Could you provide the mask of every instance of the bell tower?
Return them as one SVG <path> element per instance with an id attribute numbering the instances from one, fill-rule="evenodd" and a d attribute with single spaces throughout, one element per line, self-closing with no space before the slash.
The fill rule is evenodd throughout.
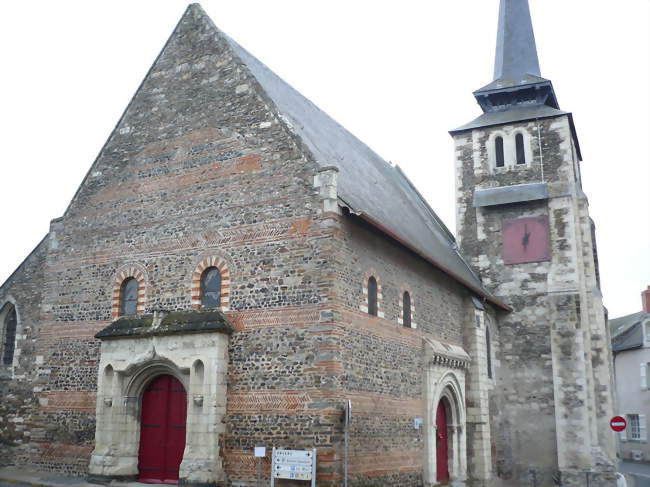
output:
<path id="1" fill-rule="evenodd" d="M 607 423 L 613 414 L 612 366 L 609 337 L 600 288 L 594 224 L 589 216 L 588 201 L 581 184 L 581 151 L 571 112 L 560 110 L 551 81 L 541 76 L 528 0 L 500 0 L 494 81 L 473 93 L 484 114 L 451 132 L 455 143 L 457 228 L 460 249 L 485 286 L 513 309 L 496 318 L 494 375 L 489 393 L 492 451 L 492 474 L 502 482 L 494 485 L 526 485 L 534 475 L 539 485 L 553 485 L 560 475 L 564 486 L 614 485 L 615 438 Z"/>

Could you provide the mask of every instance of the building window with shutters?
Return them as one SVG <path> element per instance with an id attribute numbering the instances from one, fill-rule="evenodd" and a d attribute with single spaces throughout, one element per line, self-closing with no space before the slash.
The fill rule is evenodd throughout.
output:
<path id="1" fill-rule="evenodd" d="M 626 417 L 627 423 L 626 436 L 628 441 L 638 441 L 643 442 L 647 441 L 647 437 L 646 416 L 639 414 L 627 414 Z"/>

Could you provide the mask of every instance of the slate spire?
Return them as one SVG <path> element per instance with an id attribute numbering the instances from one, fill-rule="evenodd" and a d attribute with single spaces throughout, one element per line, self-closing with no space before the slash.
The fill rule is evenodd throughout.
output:
<path id="1" fill-rule="evenodd" d="M 501 78 L 518 79 L 525 75 L 541 76 L 534 34 L 528 0 L 501 0 L 500 5 L 494 77 L 495 81 Z"/>
<path id="2" fill-rule="evenodd" d="M 540 68 L 528 0 L 500 0 L 494 76 L 494 81 L 473 93 L 484 112 L 500 111 L 523 105 L 546 105 L 559 109 L 551 82 L 541 76 Z"/>

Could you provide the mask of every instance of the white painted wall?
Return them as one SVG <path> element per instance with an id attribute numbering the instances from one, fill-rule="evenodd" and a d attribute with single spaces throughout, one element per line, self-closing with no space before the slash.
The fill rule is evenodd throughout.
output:
<path id="1" fill-rule="evenodd" d="M 650 344 L 647 340 L 643 348 L 620 352 L 615 355 L 614 362 L 618 408 L 616 414 L 623 416 L 630 414 L 640 414 L 642 422 L 642 432 L 645 425 L 646 439 L 650 418 L 650 361 Z M 622 458 L 632 461 L 634 452 L 641 452 L 643 461 L 650 461 L 650 443 L 647 439 L 643 440 L 631 440 L 629 431 L 623 434 L 619 434 L 620 453 Z M 642 377 L 642 363 L 645 367 L 645 381 Z M 649 319 L 646 323 L 650 323 Z"/>

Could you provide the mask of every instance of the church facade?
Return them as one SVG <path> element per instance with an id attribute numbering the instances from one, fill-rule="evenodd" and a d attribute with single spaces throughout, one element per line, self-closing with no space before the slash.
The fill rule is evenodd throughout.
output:
<path id="1" fill-rule="evenodd" d="M 594 228 L 580 181 L 580 149 L 571 114 L 559 109 L 551 82 L 540 75 L 527 0 L 501 0 L 495 81 L 474 94 L 485 114 L 450 133 L 455 140 L 458 234 L 456 239 L 397 166 L 391 166 L 215 27 L 199 5 L 190 5 L 97 158 L 63 216 L 52 221 L 49 233 L 0 289 L 1 355 L 0 462 L 90 477 L 92 481 L 130 480 L 187 485 L 256 486 L 257 468 L 253 447 L 317 450 L 317 485 L 342 486 L 347 471 L 350 485 L 429 486 L 453 482 L 478 486 L 518 486 L 534 477 L 538 485 L 583 486 L 614 486 L 615 437 L 606 425 L 613 414 L 611 352 L 599 284 Z M 269 455 L 262 460 L 266 477 L 270 475 Z M 351 404 L 350 425 L 343 420 Z"/>

